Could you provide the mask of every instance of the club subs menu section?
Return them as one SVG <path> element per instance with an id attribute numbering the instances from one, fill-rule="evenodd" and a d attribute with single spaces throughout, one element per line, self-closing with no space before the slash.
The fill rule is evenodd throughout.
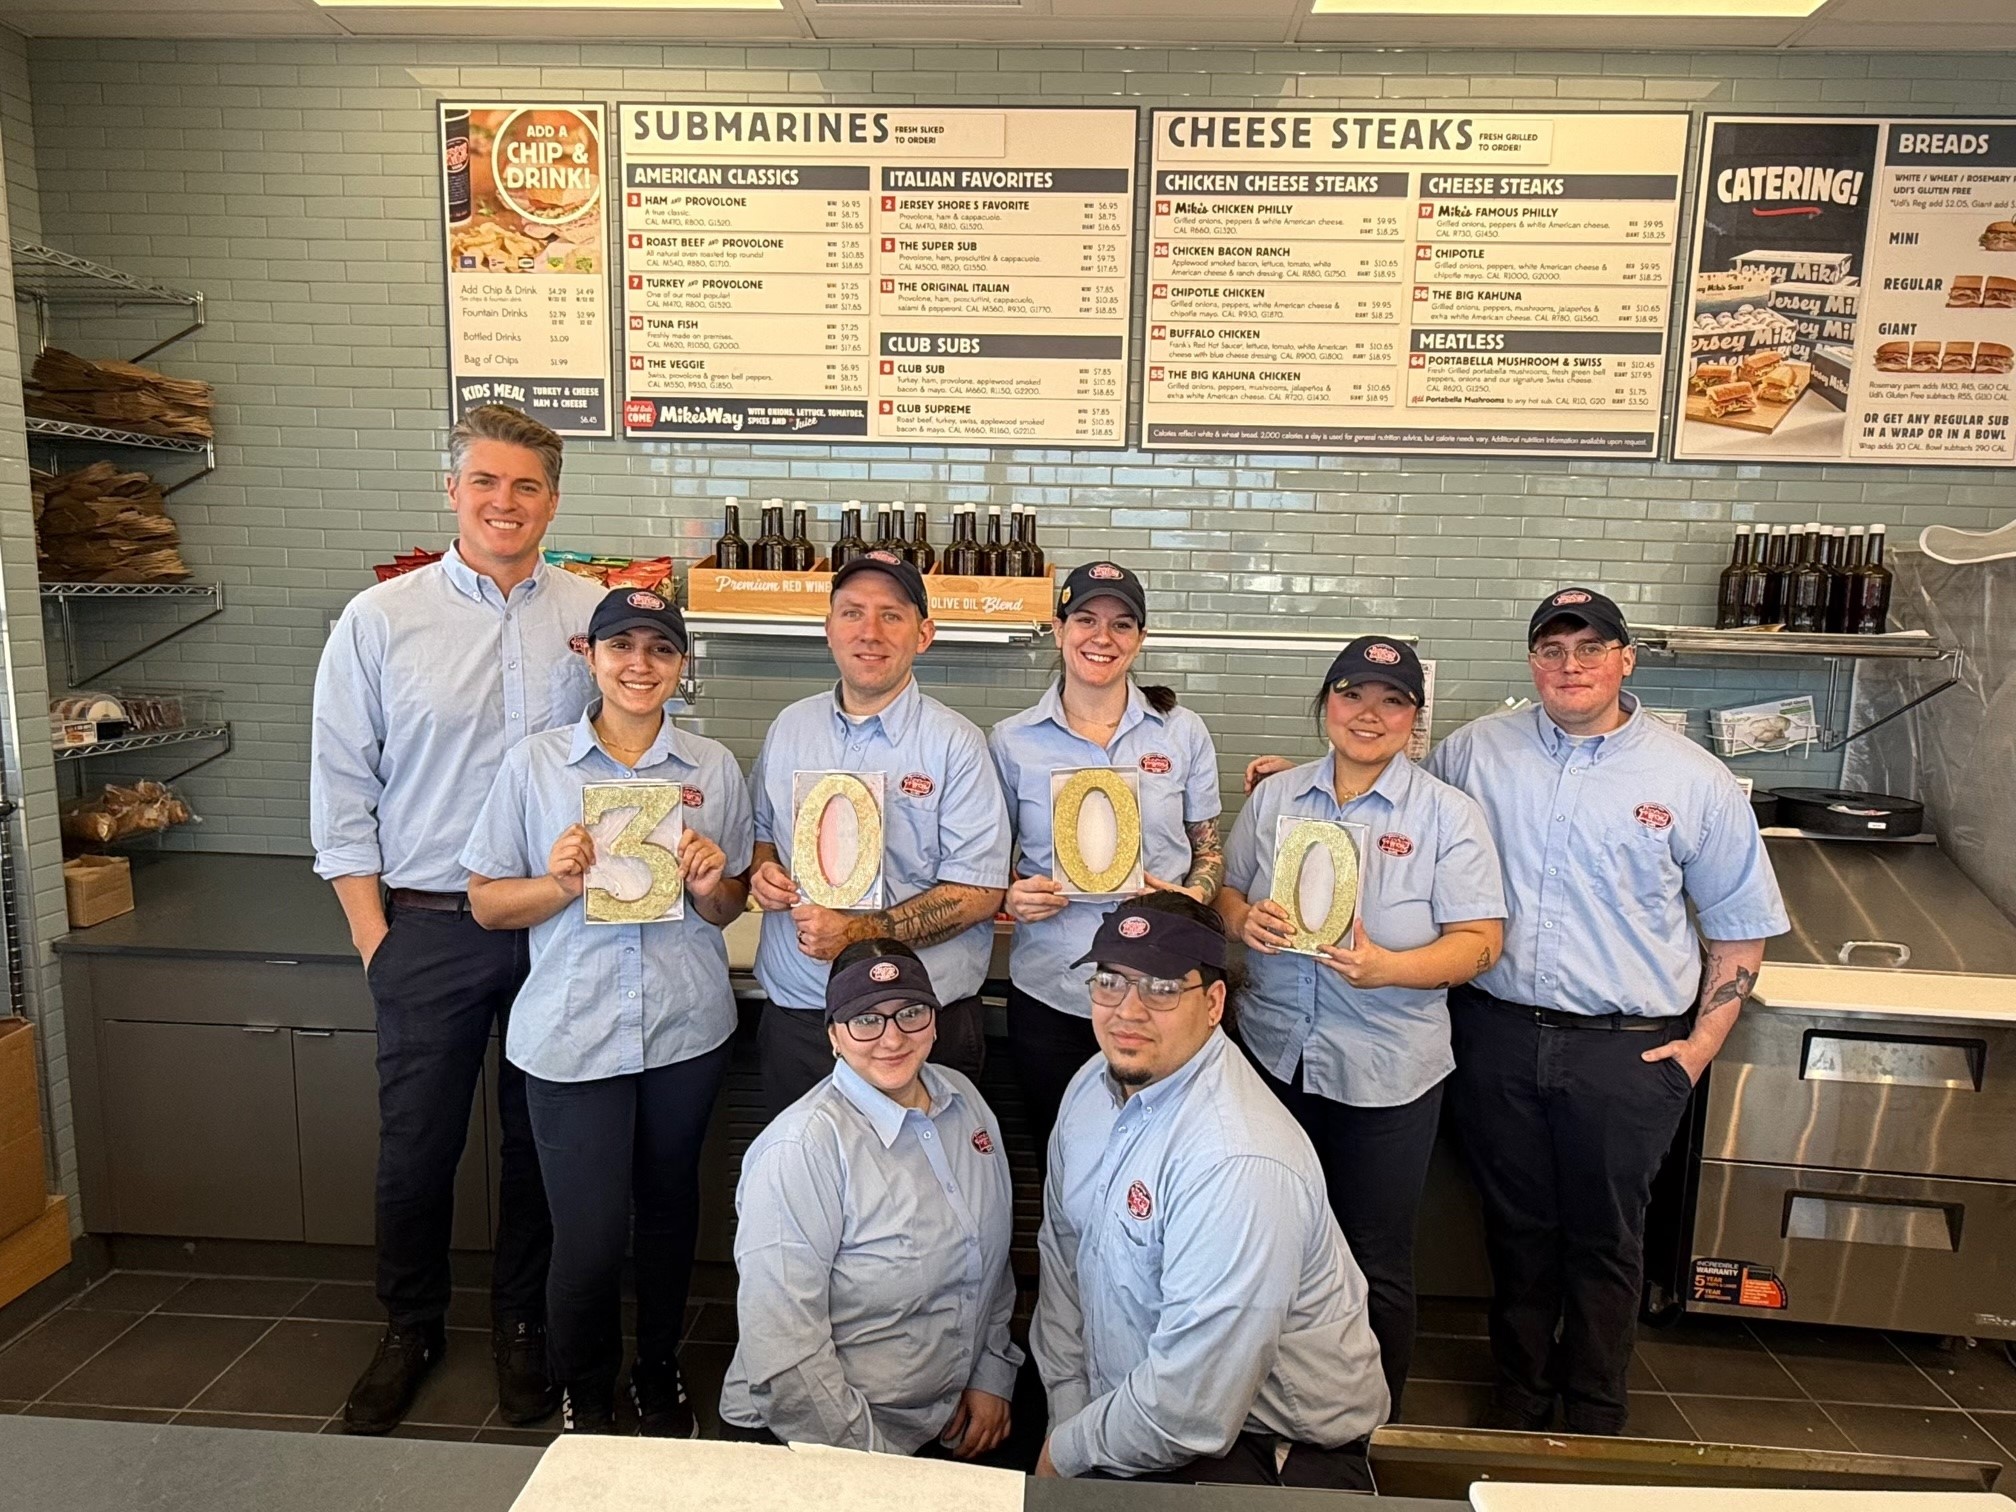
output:
<path id="1" fill-rule="evenodd" d="M 1125 444 L 1136 114 L 1133 110 L 627 104 L 616 107 L 622 171 L 624 433 L 629 436 L 975 443 Z"/>
<path id="2" fill-rule="evenodd" d="M 1685 115 L 1171 111 L 1153 111 L 1143 437 L 1150 449 L 1654 456 L 1657 446 L 1687 123 Z"/>

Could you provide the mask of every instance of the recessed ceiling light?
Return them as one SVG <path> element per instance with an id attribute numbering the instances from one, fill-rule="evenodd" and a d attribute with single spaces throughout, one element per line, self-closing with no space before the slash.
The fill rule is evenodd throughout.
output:
<path id="1" fill-rule="evenodd" d="M 1803 18 L 1816 13 L 1828 0 L 1313 0 L 1313 14 L 1381 16 L 1402 19 L 1421 16 L 1584 17 L 1615 19 L 1723 18 Z"/>
<path id="2" fill-rule="evenodd" d="M 314 0 L 322 8 L 447 9 L 484 10 L 613 11 L 774 11 L 783 10 L 783 0 Z"/>

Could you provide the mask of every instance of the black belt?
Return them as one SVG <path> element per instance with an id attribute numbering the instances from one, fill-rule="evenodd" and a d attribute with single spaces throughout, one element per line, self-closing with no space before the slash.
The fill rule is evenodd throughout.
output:
<path id="1" fill-rule="evenodd" d="M 445 913 L 466 913 L 470 910 L 467 894 L 460 892 L 432 892 L 410 889 L 394 888 L 389 890 L 390 901 L 396 906 Z"/>
<path id="2" fill-rule="evenodd" d="M 1542 1027 L 1576 1030 L 1647 1032 L 1663 1030 L 1679 1016 L 1649 1017 L 1616 1013 L 1601 1015 L 1572 1014 L 1544 1008 L 1498 1000 L 1502 1006 L 1521 1016 L 1530 1016 L 1533 1022 Z"/>

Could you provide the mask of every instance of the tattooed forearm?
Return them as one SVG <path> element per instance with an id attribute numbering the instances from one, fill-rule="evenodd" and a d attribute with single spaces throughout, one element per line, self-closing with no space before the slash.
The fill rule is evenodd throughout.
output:
<path id="1" fill-rule="evenodd" d="M 1746 1001 L 1754 988 L 1758 977 L 1757 971 L 1737 965 L 1731 978 L 1716 985 L 1708 999 L 1706 1007 L 1712 1009 L 1728 1004 L 1740 1005 Z"/>
<path id="2" fill-rule="evenodd" d="M 921 894 L 883 911 L 862 916 L 863 937 L 889 936 L 919 949 L 947 941 L 997 911 L 1003 895 L 1001 890 L 954 883 L 941 883 Z"/>
<path id="3" fill-rule="evenodd" d="M 1712 1060 L 1735 1025 L 1751 991 L 1756 987 L 1763 958 L 1764 942 L 1760 940 L 1741 941 L 1706 940 L 1698 1011 L 1689 1041 L 1696 1053 L 1705 1052 L 1705 1059 Z"/>
<path id="4" fill-rule="evenodd" d="M 1185 885 L 1195 890 L 1208 903 L 1223 883 L 1225 868 L 1219 822 L 1215 817 L 1188 824 L 1186 828 L 1192 851 L 1192 861 Z"/>

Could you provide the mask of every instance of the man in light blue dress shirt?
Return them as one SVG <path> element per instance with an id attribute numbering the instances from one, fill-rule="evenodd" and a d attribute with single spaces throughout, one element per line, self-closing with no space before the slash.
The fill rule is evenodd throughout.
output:
<path id="1" fill-rule="evenodd" d="M 569 650 L 603 595 L 598 585 L 543 564 L 539 548 L 559 502 L 561 438 L 513 409 L 489 405 L 469 412 L 451 433 L 447 491 L 459 532 L 443 561 L 366 590 L 347 605 L 324 650 L 314 686 L 310 803 L 316 872 L 334 885 L 376 1005 L 380 1132 L 376 1190 L 377 1292 L 389 1322 L 375 1357 L 353 1389 L 343 1416 L 350 1432 L 385 1433 L 397 1424 L 444 1351 L 454 1180 L 485 1055 L 528 968 L 524 932 L 484 932 L 469 913 L 461 851 L 506 751 L 526 735 L 579 718 L 591 688 L 583 660 Z M 523 1074 L 501 1064 L 497 1092 L 504 1141 L 492 1289 L 493 1337 L 502 1413 L 509 1422 L 538 1421 L 556 1406 L 544 1350 L 544 1285 L 552 1232 L 526 1110 Z"/>
<path id="2" fill-rule="evenodd" d="M 872 551 L 847 563 L 834 577 L 825 634 L 840 674 L 836 689 L 791 704 L 775 718 L 750 774 L 756 841 L 750 891 L 764 911 L 755 971 L 767 997 L 757 1040 L 766 1100 L 773 1118 L 826 1075 L 833 1062 L 822 1009 L 828 965 L 850 942 L 892 937 L 920 952 L 941 1002 L 935 1058 L 978 1080 L 985 1056 L 978 994 L 991 958 L 994 919 L 1009 879 L 1010 832 L 1006 807 L 985 739 L 970 721 L 920 691 L 911 668 L 936 635 L 924 583 L 915 566 L 886 551 Z M 794 881 L 794 773 L 836 770 L 883 773 L 883 907 L 843 913 L 806 901 Z"/>
<path id="3" fill-rule="evenodd" d="M 1367 1315 L 1367 1285 L 1328 1206 L 1323 1172 L 1308 1137 L 1219 1027 L 1227 1003 L 1226 940 L 1216 915 L 1183 894 L 1158 892 L 1123 902 L 1104 919 L 1089 951 L 1093 1024 L 1101 1049 L 1070 1084 L 1050 1143 L 1040 1239 L 1041 1289 L 1029 1337 L 1049 1396 L 1050 1430 L 1036 1472 L 1370 1490 L 1363 1441 L 1387 1415 L 1389 1397 Z"/>
<path id="4" fill-rule="evenodd" d="M 1700 1078 L 1725 1041 L 1757 978 L 1766 939 L 1790 927 L 1749 802 L 1720 760 L 1644 713 L 1621 686 L 1636 664 L 1630 633 L 1616 604 L 1591 588 L 1568 587 L 1547 597 L 1529 620 L 1529 656 L 1539 707 L 1480 719 L 1445 738 L 1427 766 L 1481 804 L 1504 866 L 1509 913 L 1498 963 L 1451 996 L 1456 1066 L 1450 1100 L 1483 1201 L 1494 1288 L 1490 1331 L 1498 1375 L 1489 1424 L 1530 1430 L 1548 1425 L 1559 1397 L 1570 1432 L 1621 1433 L 1644 1266 L 1644 1221 L 1653 1181 Z"/>

